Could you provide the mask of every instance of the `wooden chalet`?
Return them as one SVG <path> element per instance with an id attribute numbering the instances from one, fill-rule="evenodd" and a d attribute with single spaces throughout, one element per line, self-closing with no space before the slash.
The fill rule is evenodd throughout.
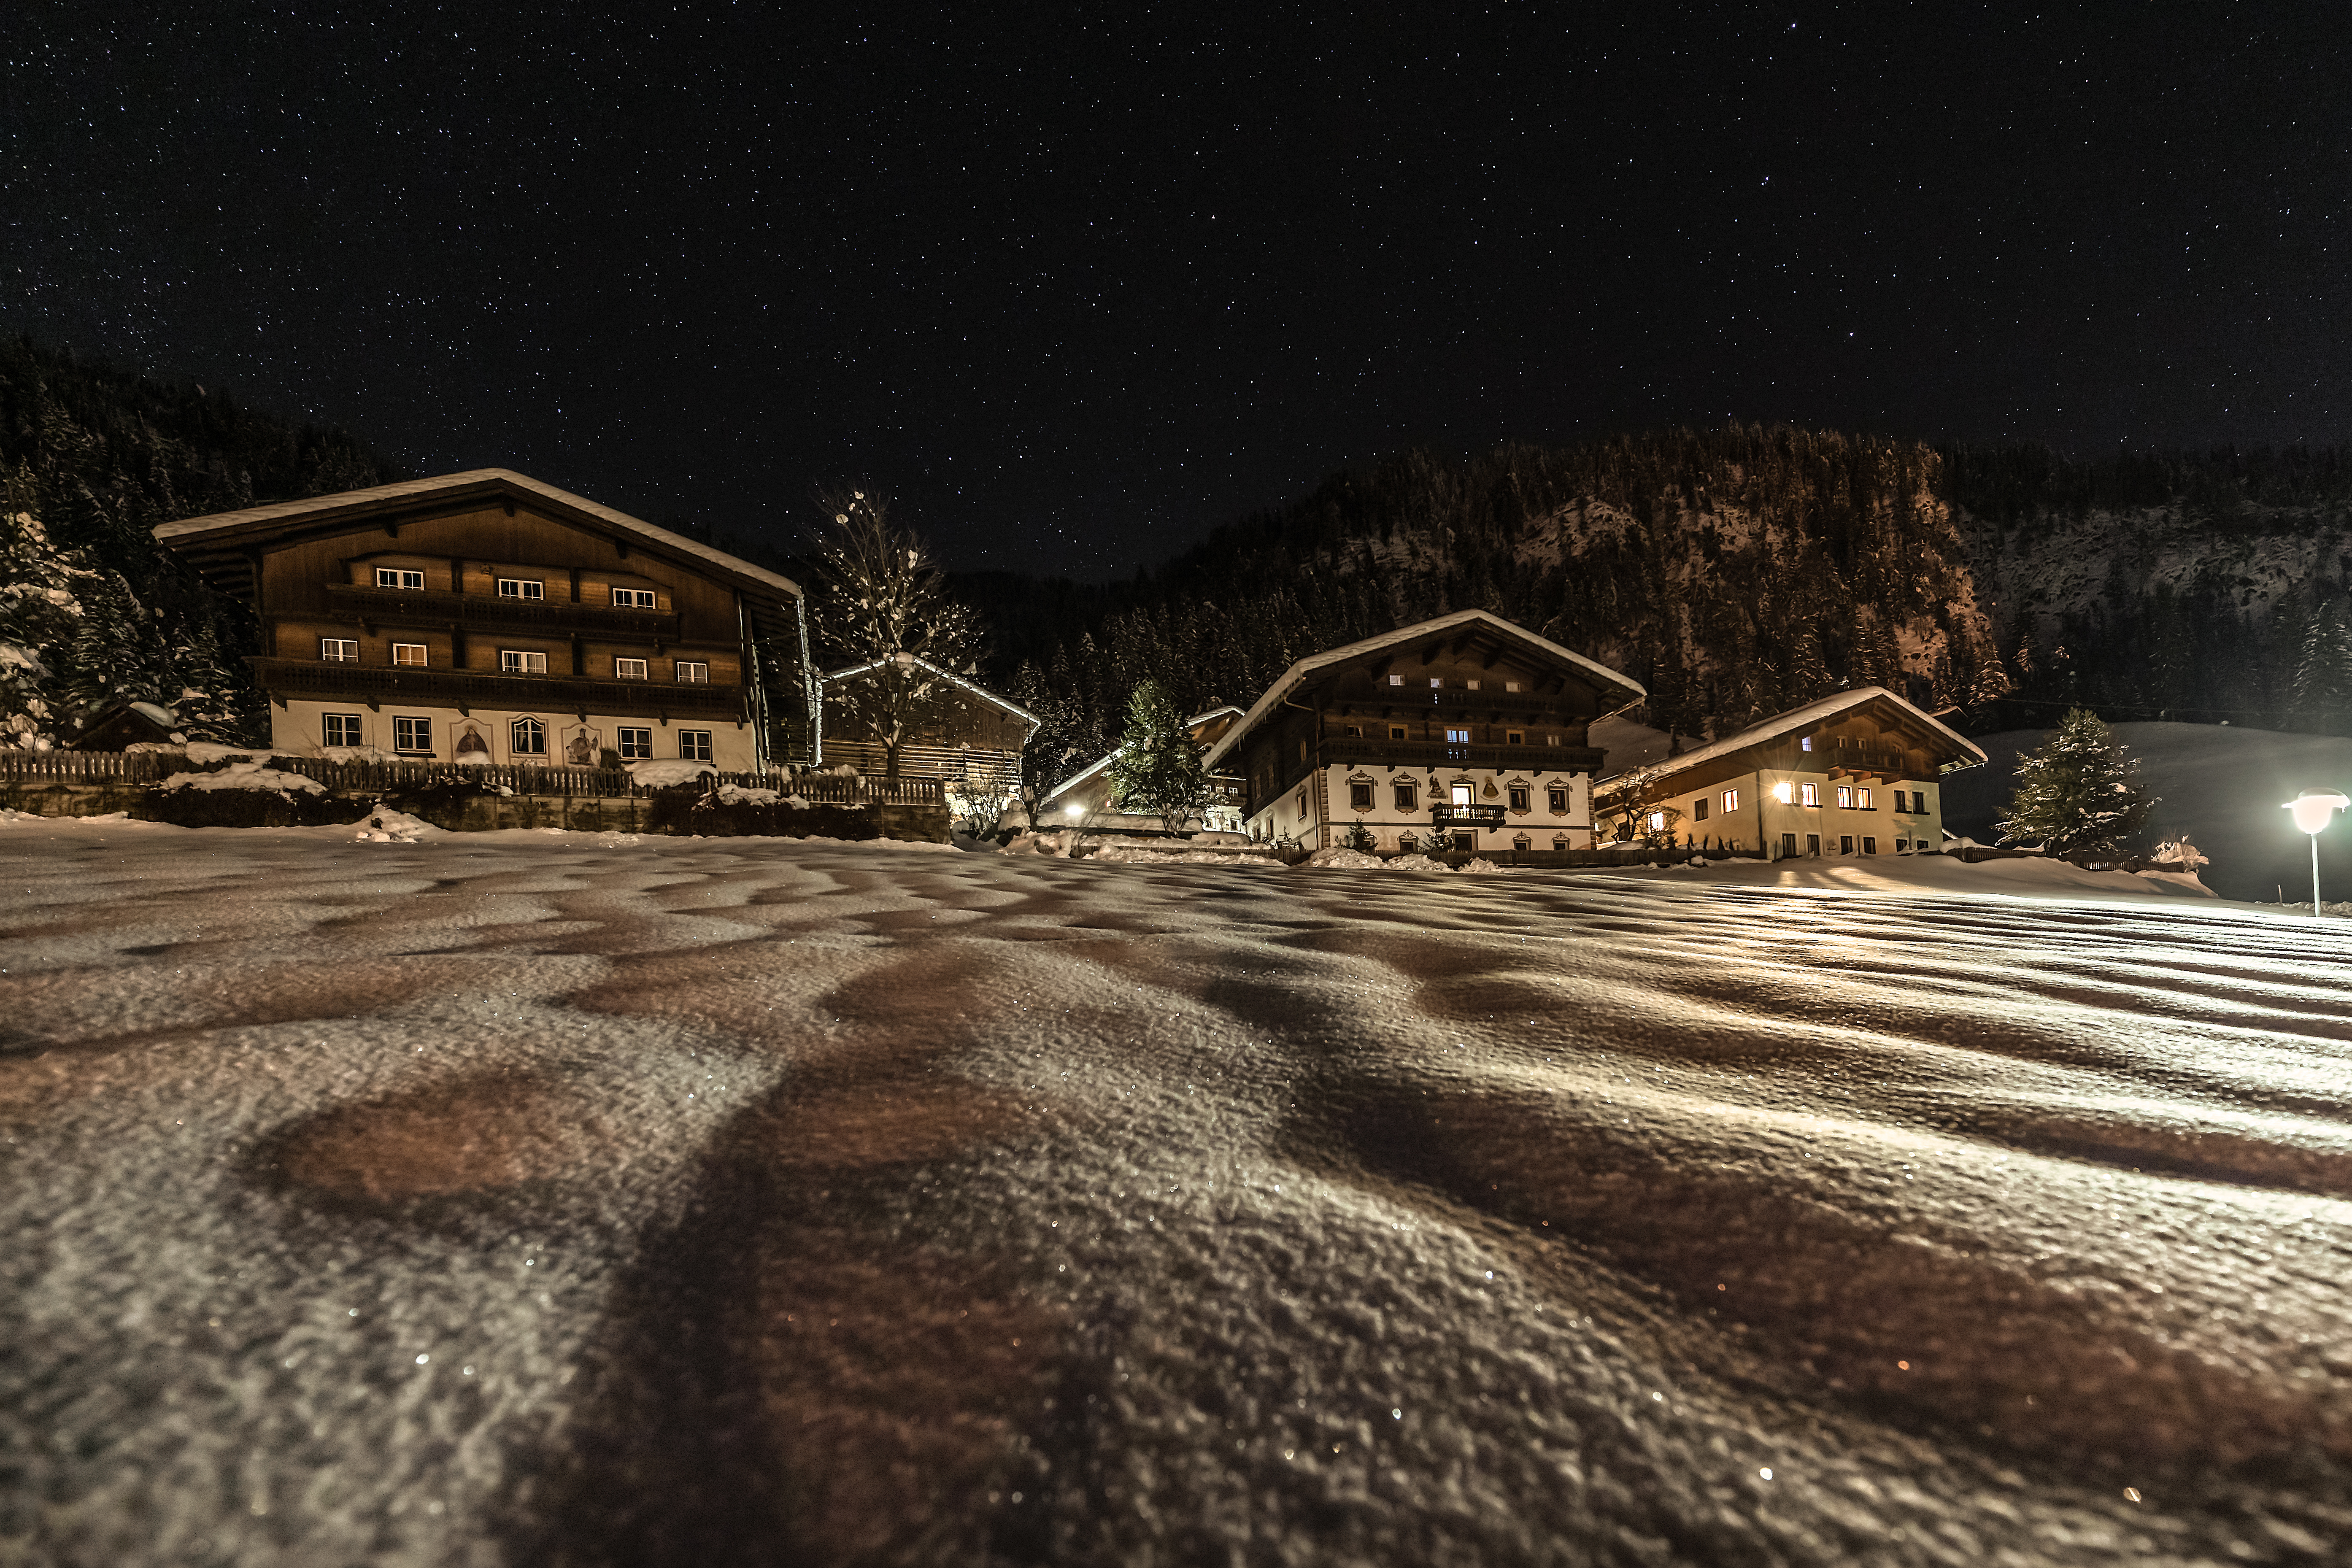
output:
<path id="1" fill-rule="evenodd" d="M 1604 756 L 1586 743 L 1588 724 L 1644 699 L 1644 689 L 1631 679 L 1488 612 L 1472 609 L 1301 659 L 1211 747 L 1204 762 L 1244 779 L 1244 828 L 1256 838 L 1293 837 L 1311 847 L 1334 847 L 1360 823 L 1381 849 L 1580 849 L 1591 847 L 1591 786 Z"/>
<path id="2" fill-rule="evenodd" d="M 1691 752 L 1602 782 L 1595 804 L 1608 837 L 1646 837 L 1761 854 L 1772 858 L 1941 852 L 1940 777 L 1986 763 L 1984 751 L 1905 699 L 1875 686 L 1847 691 L 1791 710 Z"/>
<path id="3" fill-rule="evenodd" d="M 895 771 L 898 776 L 941 779 L 952 795 L 961 784 L 987 793 L 1018 786 L 1023 752 L 1043 721 L 1023 708 L 978 686 L 969 679 L 908 654 L 896 661 L 930 673 L 940 694 L 927 701 L 898 749 Z M 849 764 L 862 773 L 881 775 L 893 771 L 888 745 L 859 720 L 854 689 L 881 668 L 872 661 L 823 674 L 823 761 L 827 766 Z"/>
<path id="4" fill-rule="evenodd" d="M 215 589 L 244 599 L 263 624 L 263 649 L 252 668 L 271 705 L 271 745 L 292 753 L 353 746 L 416 760 L 591 766 L 663 759 L 703 760 L 730 772 L 813 759 L 814 686 L 808 674 L 803 594 L 789 578 L 511 470 L 488 468 L 184 520 L 155 528 L 158 542 L 186 558 Z"/>

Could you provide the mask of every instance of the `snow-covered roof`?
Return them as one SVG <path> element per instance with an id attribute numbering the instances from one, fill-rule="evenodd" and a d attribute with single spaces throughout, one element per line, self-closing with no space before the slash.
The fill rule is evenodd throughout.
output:
<path id="1" fill-rule="evenodd" d="M 598 521 L 669 552 L 697 559 L 740 583 L 798 599 L 803 590 L 793 580 L 728 553 L 512 470 L 492 467 L 170 521 L 152 530 L 158 542 L 182 549 L 195 548 L 271 533 L 289 526 L 361 520 L 431 502 L 500 498 L 532 500 L 576 520 Z"/>
<path id="2" fill-rule="evenodd" d="M 1984 750 L 1919 708 L 1885 688 L 1872 686 L 1840 692 L 1769 718 L 1701 747 L 1654 764 L 1660 773 L 1671 774 L 1733 754 L 1752 746 L 1813 728 L 1870 703 L 1884 702 L 1896 708 L 1933 740 L 1941 740 L 1958 755 L 1959 767 L 1973 767 L 1988 761 Z M 1599 787 L 1606 790 L 1613 780 L 1603 780 Z M 1824 764 L 1834 759 L 1824 753 Z"/>
<path id="3" fill-rule="evenodd" d="M 1024 743 L 1042 727 L 1042 721 L 1016 704 L 942 667 L 911 654 L 898 654 L 885 659 L 873 660 L 824 673 L 820 678 L 821 683 L 827 684 L 877 668 L 887 663 L 907 663 L 920 667 L 1026 721 L 1030 727 Z"/>
<path id="4" fill-rule="evenodd" d="M 1055 786 L 1041 800 L 1041 804 L 1051 801 L 1069 790 L 1085 783 L 1100 773 L 1119 752 L 1114 749 Z M 1238 706 L 1227 704 L 1203 712 L 1185 721 L 1187 731 L 1195 731 L 1211 721 L 1224 715 L 1240 715 L 1244 712 Z"/>
<path id="5" fill-rule="evenodd" d="M 1645 689 L 1626 676 L 1487 611 L 1473 608 L 1420 623 L 1300 659 L 1276 681 L 1239 721 L 1233 725 L 1203 758 L 1212 771 L 1267 715 L 1317 672 L 1355 658 L 1470 626 L 1478 626 L 1524 645 L 1529 650 L 1578 668 L 1601 689 L 1606 703 L 1613 689 L 1622 696 L 1614 705 L 1622 708 L 1646 697 Z"/>

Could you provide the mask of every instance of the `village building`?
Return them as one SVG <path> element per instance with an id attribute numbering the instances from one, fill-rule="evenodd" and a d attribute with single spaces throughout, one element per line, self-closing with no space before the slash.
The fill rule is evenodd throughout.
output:
<path id="1" fill-rule="evenodd" d="M 1290 668 L 1210 750 L 1203 762 L 1243 777 L 1244 829 L 1255 838 L 1294 838 L 1311 848 L 1337 846 L 1359 825 L 1383 853 L 1418 849 L 1550 851 L 1591 847 L 1591 786 L 1605 758 L 1587 744 L 1590 723 L 1643 700 L 1645 691 L 1631 679 L 1489 612 L 1471 609 L 1304 658 Z"/>
<path id="2" fill-rule="evenodd" d="M 1688 752 L 1604 781 L 1597 791 L 1597 810 L 1610 836 L 1642 837 L 1781 858 L 1941 852 L 1943 836 L 1939 781 L 1943 774 L 1985 763 L 1983 750 L 1907 700 L 1883 688 L 1870 687 L 1840 693 L 1787 711 Z"/>
<path id="3" fill-rule="evenodd" d="M 1159 833 L 1163 825 L 1157 816 L 1125 813 L 1118 808 L 1108 771 L 1118 752 L 1108 752 L 1057 784 L 1039 801 L 1035 816 L 1040 827 L 1066 826 L 1075 821 L 1095 831 Z M 1237 773 L 1210 773 L 1211 803 L 1196 819 L 1203 830 L 1236 832 L 1243 830 L 1244 786 Z M 1189 719 L 1185 726 L 1196 748 L 1206 752 L 1244 715 L 1239 706 L 1223 705 Z"/>
<path id="4" fill-rule="evenodd" d="M 1010 800 L 1018 793 L 1024 749 L 1043 723 L 1035 715 L 954 672 L 911 655 L 898 655 L 889 663 L 929 674 L 933 693 L 902 719 L 903 732 L 895 755 L 869 702 L 860 703 L 860 694 L 883 668 L 879 660 L 836 669 L 821 677 L 824 761 L 828 767 L 848 766 L 864 774 L 941 780 L 951 808 L 958 808 L 958 798 Z"/>
<path id="5" fill-rule="evenodd" d="M 186 558 L 215 589 L 244 600 L 261 622 L 262 652 L 249 662 L 269 703 L 272 747 L 295 753 L 353 747 L 415 761 L 592 766 L 665 760 L 709 763 L 721 771 L 751 771 L 809 756 L 815 739 L 803 592 L 793 581 L 732 555 L 511 471 L 493 468 L 184 520 L 155 528 L 158 542 Z"/>

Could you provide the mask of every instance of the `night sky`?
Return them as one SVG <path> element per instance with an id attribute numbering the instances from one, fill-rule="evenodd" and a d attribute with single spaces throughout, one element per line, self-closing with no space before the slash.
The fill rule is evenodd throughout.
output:
<path id="1" fill-rule="evenodd" d="M 2352 27 L 2342 6 L 2101 5 L 2079 16 L 1942 4 L 1794 9 L 1555 6 L 1413 16 L 1183 5 L 1108 20 L 1036 7 L 694 6 L 624 15 L 516 4 L 131 6 L 76 0 L 0 29 L 0 327 L 146 374 L 222 385 L 270 412 L 343 425 L 415 473 L 506 464 L 625 509 L 789 542 L 816 483 L 857 477 L 888 489 L 952 563 L 1102 577 L 1160 560 L 1223 523 L 1410 443 L 1450 452 L 1684 422 L 1789 421 L 1937 437 L 2032 437 L 2084 456 L 2128 445 L 2345 440 L 2352 397 L 2346 232 L 2352 180 Z"/>

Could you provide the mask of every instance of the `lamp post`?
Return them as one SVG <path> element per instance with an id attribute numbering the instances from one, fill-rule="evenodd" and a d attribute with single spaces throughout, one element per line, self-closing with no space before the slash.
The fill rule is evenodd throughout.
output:
<path id="1" fill-rule="evenodd" d="M 2336 812 L 2352 805 L 2352 800 L 2338 792 L 2305 790 L 2293 802 L 2285 803 L 2284 808 L 2291 811 L 2295 826 L 2310 837 L 2312 850 L 2312 869 L 2315 919 L 2321 913 L 2316 843 L 2318 834 L 2331 822 Z"/>

